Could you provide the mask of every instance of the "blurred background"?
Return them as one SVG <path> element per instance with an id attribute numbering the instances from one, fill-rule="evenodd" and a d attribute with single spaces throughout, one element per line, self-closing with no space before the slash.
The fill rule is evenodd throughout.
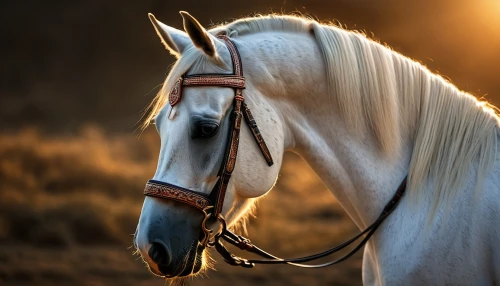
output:
<path id="1" fill-rule="evenodd" d="M 431 70 L 449 79 L 462 89 L 500 106 L 500 0 L 424 0 L 416 1 L 382 0 L 377 1 L 363 0 L 198 1 L 194 0 L 102 1 L 45 1 L 0 1 L 1 62 L 0 67 L 0 285 L 164 285 L 164 280 L 151 276 L 130 247 L 143 199 L 142 192 L 145 181 L 154 174 L 160 140 L 151 127 L 140 136 L 136 129 L 143 110 L 159 89 L 173 60 L 160 43 L 147 17 L 148 12 L 154 13 L 158 19 L 171 26 L 181 28 L 182 22 L 178 10 L 187 10 L 206 27 L 257 13 L 297 11 L 315 16 L 321 21 L 338 20 L 345 28 L 362 30 L 401 53 L 428 66 Z M 301 159 L 288 154 L 275 190 L 258 203 L 257 217 L 249 224 L 249 235 L 254 242 L 283 256 L 303 255 L 330 247 L 356 232 L 356 228 L 321 182 Z M 253 270 L 233 268 L 221 262 L 208 274 L 209 279 L 195 278 L 189 285 L 361 285 L 361 253 L 344 264 L 319 270 L 304 270 L 278 266 L 259 266 Z M 298 200 L 302 205 L 302 211 L 295 211 Z M 305 239 L 297 239 L 301 234 L 307 234 Z"/>

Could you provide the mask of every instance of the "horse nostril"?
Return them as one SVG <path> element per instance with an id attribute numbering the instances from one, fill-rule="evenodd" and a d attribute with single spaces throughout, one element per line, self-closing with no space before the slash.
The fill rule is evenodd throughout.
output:
<path id="1" fill-rule="evenodd" d="M 161 265 L 166 265 L 170 264 L 171 260 L 167 250 L 165 246 L 159 243 L 153 242 L 148 252 L 148 254 L 150 257 L 156 264 Z"/>

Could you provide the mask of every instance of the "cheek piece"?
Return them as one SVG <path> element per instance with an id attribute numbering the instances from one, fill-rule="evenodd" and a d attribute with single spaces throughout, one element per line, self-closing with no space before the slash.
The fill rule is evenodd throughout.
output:
<path id="1" fill-rule="evenodd" d="M 245 84 L 240 56 L 235 44 L 228 36 L 221 34 L 216 37 L 223 41 L 230 52 L 233 68 L 233 74 L 207 74 L 183 75 L 175 83 L 169 95 L 169 104 L 173 107 L 181 101 L 183 87 L 210 86 L 233 88 L 235 92 L 228 139 L 222 164 L 219 170 L 217 182 L 209 195 L 157 180 L 148 180 L 143 195 L 181 202 L 197 209 L 203 213 L 204 217 L 201 224 L 201 233 L 198 248 L 214 247 L 221 255 L 228 264 L 250 268 L 257 264 L 287 264 L 300 267 L 311 268 L 317 268 L 324 267 L 342 262 L 354 254 L 366 243 L 383 221 L 396 207 L 406 190 L 406 177 L 402 182 L 394 196 L 385 207 L 376 221 L 359 234 L 345 242 L 324 252 L 300 258 L 284 259 L 274 256 L 252 244 L 247 238 L 235 234 L 226 228 L 226 222 L 221 213 L 228 184 L 235 166 L 238 150 L 240 129 L 243 116 L 268 166 L 273 166 L 273 160 L 270 152 L 260 132 L 256 122 L 250 110 L 244 101 L 243 92 Z M 361 237 L 364 237 L 357 246 L 341 258 L 330 262 L 314 265 L 303 264 L 332 254 L 341 250 L 350 245 Z M 259 255 L 266 259 L 245 259 L 234 255 L 223 245 L 222 240 L 243 250 Z M 218 221 L 219 228 L 215 230 L 208 228 L 207 225 L 211 225 Z"/>

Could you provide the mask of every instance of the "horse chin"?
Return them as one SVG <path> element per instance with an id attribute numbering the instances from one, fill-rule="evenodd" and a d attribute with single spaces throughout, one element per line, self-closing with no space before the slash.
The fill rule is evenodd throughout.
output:
<path id="1" fill-rule="evenodd" d="M 194 255 L 194 262 L 193 264 L 189 266 L 189 265 L 185 267 L 184 271 L 180 273 L 177 277 L 185 277 L 194 276 L 199 274 L 201 270 L 203 265 L 201 257 L 199 259 L 197 254 Z"/>
<path id="2" fill-rule="evenodd" d="M 156 275 L 160 276 L 167 279 L 171 279 L 180 278 L 199 275 L 205 269 L 203 256 L 206 249 L 197 243 L 197 246 L 192 248 L 186 255 L 184 259 L 178 263 L 179 267 L 178 267 L 173 271 L 165 266 L 156 264 L 154 268 L 150 267 L 151 272 Z"/>

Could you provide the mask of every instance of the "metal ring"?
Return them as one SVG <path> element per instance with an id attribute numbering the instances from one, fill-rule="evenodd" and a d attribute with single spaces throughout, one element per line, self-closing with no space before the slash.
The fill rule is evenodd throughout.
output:
<path id="1" fill-rule="evenodd" d="M 213 230 L 206 228 L 206 224 L 207 220 L 213 215 L 210 213 L 208 213 L 209 210 L 213 208 L 213 206 L 208 206 L 202 210 L 205 216 L 202 221 L 201 226 L 202 230 L 204 233 L 204 237 L 200 242 L 200 244 L 204 247 L 206 247 L 208 243 L 210 238 L 210 233 L 211 235 L 212 231 Z"/>
<path id="2" fill-rule="evenodd" d="M 220 235 L 227 229 L 227 225 L 225 219 L 220 213 L 217 217 L 218 222 L 219 220 L 220 226 L 215 234 L 214 230 L 207 228 L 206 225 L 207 221 L 212 217 L 212 213 L 208 213 L 208 209 L 209 210 L 213 208 L 213 205 L 202 210 L 205 215 L 205 216 L 202 222 L 201 226 L 204 233 L 204 237 L 200 242 L 200 244 L 204 247 L 210 247 L 214 246 Z"/>

